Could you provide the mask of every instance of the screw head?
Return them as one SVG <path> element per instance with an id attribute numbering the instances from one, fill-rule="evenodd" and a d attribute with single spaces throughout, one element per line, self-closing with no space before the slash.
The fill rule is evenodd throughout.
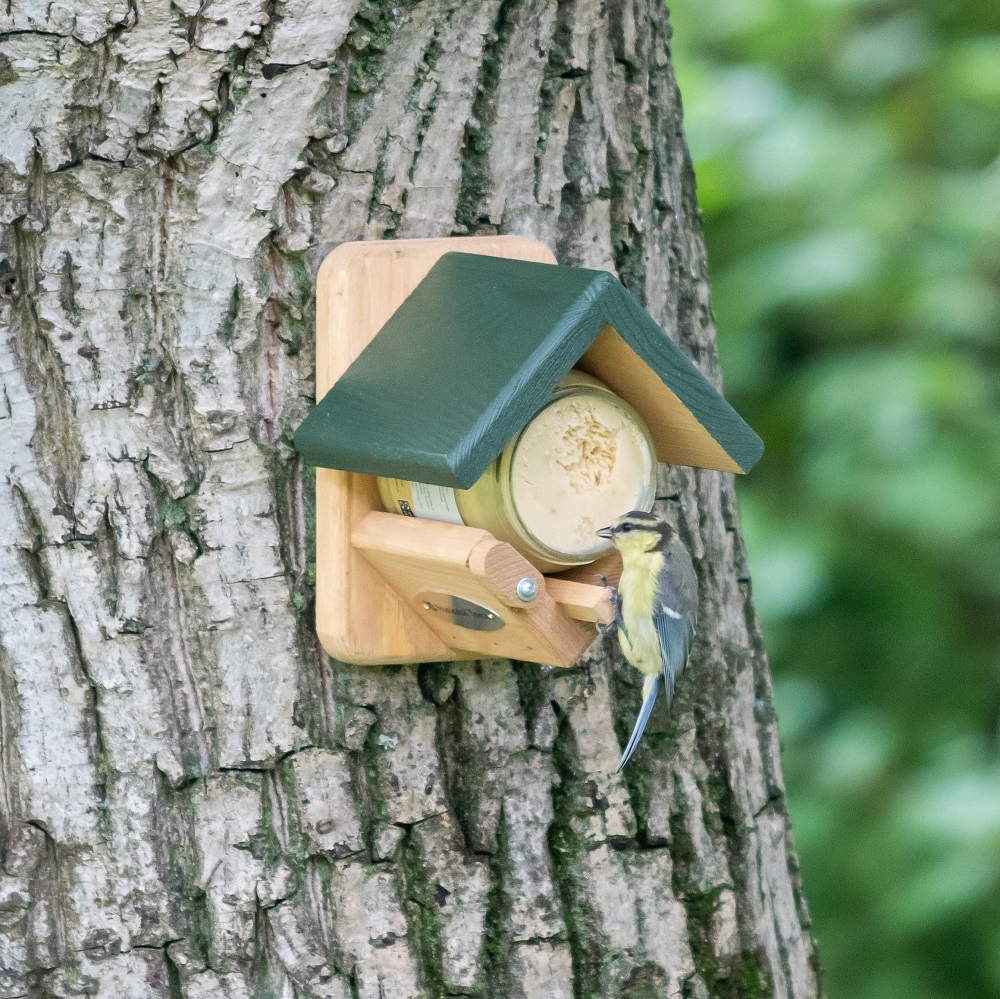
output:
<path id="1" fill-rule="evenodd" d="M 523 602 L 529 602 L 534 599 L 538 592 L 538 585 L 535 579 L 528 577 L 524 577 L 517 583 L 516 590 L 517 595 Z"/>

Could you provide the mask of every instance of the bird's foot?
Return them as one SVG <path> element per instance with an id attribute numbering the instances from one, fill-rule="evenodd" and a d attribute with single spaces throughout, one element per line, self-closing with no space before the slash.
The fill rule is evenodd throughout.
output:
<path id="1" fill-rule="evenodd" d="M 614 619 L 606 624 L 597 623 L 596 627 L 599 634 L 605 636 L 613 632 L 615 628 L 622 626 L 621 612 L 622 600 L 619 590 L 614 585 L 610 584 L 606 576 L 602 574 L 595 574 L 595 580 L 603 587 L 610 590 L 610 598 L 614 614 Z"/>
<path id="2" fill-rule="evenodd" d="M 609 590 L 612 602 L 616 609 L 621 607 L 621 597 L 620 592 L 616 586 L 610 583 L 605 575 L 601 574 L 595 574 L 595 579 L 599 585 Z"/>

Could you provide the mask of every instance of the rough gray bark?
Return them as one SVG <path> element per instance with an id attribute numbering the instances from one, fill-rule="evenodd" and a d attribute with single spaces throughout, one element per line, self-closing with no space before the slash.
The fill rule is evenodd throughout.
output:
<path id="1" fill-rule="evenodd" d="M 6 0 L 0 29 L 0 996 L 182 997 L 649 996 L 816 996 L 816 975 L 784 803 L 767 667 L 754 619 L 730 476 L 678 468 L 663 472 L 664 506 L 695 554 L 701 579 L 702 628 L 672 716 L 657 712 L 651 736 L 623 780 L 613 769 L 638 704 L 638 682 L 607 643 L 569 672 L 502 662 L 363 670 L 329 662 L 312 635 L 311 481 L 288 441 L 313 400 L 312 278 L 325 252 L 340 240 L 504 231 L 542 238 L 567 262 L 615 270 L 710 377 L 717 379 L 704 253 L 669 52 L 666 10 L 653 0 L 432 0 L 394 5 L 368 0 Z"/>

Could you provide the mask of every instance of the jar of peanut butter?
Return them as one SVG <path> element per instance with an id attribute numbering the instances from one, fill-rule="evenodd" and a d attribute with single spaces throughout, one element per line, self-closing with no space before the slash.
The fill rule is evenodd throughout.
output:
<path id="1" fill-rule="evenodd" d="M 657 469 L 655 449 L 646 426 L 634 410 L 598 380 L 574 369 L 566 376 L 548 400 L 472 487 L 464 490 L 389 478 L 378 479 L 379 494 L 387 511 L 481 528 L 510 544 L 542 571 L 553 572 L 594 561 L 611 550 L 612 544 L 595 532 L 629 510 L 651 510 L 654 501 Z"/>

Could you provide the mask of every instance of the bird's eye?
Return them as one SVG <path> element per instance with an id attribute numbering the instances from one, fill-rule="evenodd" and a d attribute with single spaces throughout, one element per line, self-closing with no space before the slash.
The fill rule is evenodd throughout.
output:
<path id="1" fill-rule="evenodd" d="M 633 529 L 633 525 L 630 523 L 625 523 L 621 528 L 621 532 L 628 532 Z"/>

